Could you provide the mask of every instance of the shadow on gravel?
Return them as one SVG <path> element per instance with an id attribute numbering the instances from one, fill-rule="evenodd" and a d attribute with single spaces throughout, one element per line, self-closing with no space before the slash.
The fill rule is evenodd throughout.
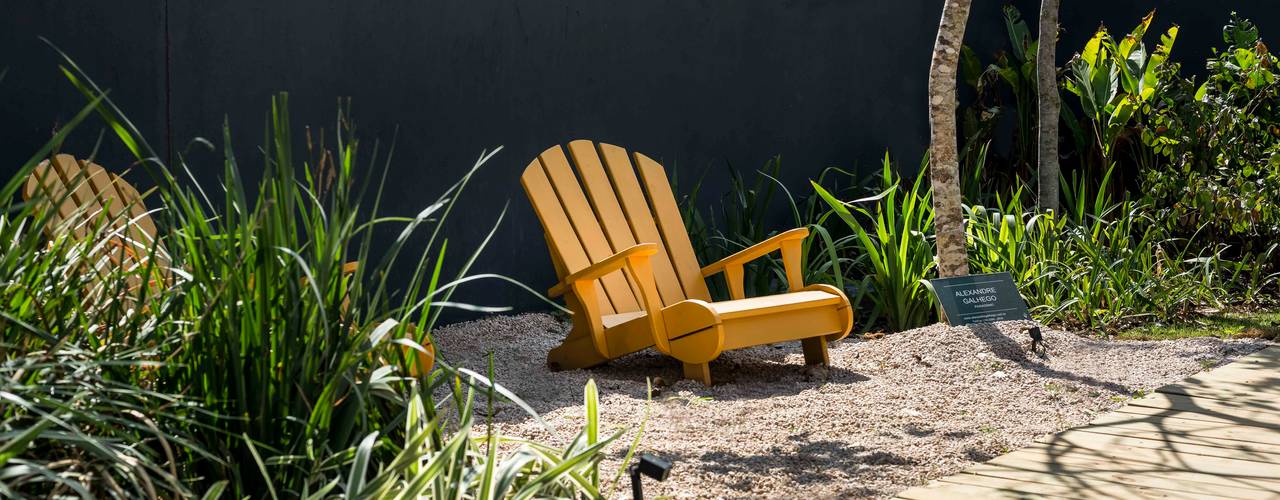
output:
<path id="1" fill-rule="evenodd" d="M 788 437 L 789 443 L 776 445 L 762 454 L 743 454 L 730 450 L 717 450 L 675 457 L 678 464 L 683 463 L 718 475 L 739 478 L 732 486 L 736 489 L 749 491 L 754 483 L 772 477 L 783 477 L 800 485 L 821 484 L 836 481 L 849 481 L 865 474 L 874 474 L 876 468 L 886 466 L 906 466 L 915 465 L 916 461 L 891 452 L 829 440 L 810 440 L 807 432 Z M 865 488 L 858 488 L 843 494 L 858 496 L 871 496 L 884 493 Z"/>
<path id="2" fill-rule="evenodd" d="M 836 366 L 807 366 L 800 362 L 787 362 L 787 355 L 800 353 L 800 344 L 796 342 L 775 346 L 769 346 L 726 352 L 710 363 L 714 384 L 709 388 L 695 381 L 682 380 L 680 363 L 672 358 L 656 353 L 645 352 L 633 354 L 588 370 L 598 383 L 605 384 L 610 380 L 643 384 L 647 378 L 654 379 L 656 387 L 664 392 L 671 390 L 684 390 L 719 400 L 750 400 L 797 394 L 804 391 L 831 384 L 843 385 L 860 383 L 870 380 L 867 376 L 849 369 Z"/>
<path id="3" fill-rule="evenodd" d="M 994 324 L 977 324 L 968 327 L 975 335 L 979 339 L 988 345 L 995 356 L 1014 362 L 1042 377 L 1071 381 L 1121 394 L 1128 394 L 1133 391 L 1124 385 L 1111 382 L 1102 381 L 1090 376 L 1085 376 L 1066 371 L 1054 369 L 1045 365 L 1043 361 L 1034 356 L 1029 356 L 1025 346 L 1017 340 L 1002 333 Z M 1152 347 L 1134 345 L 1139 349 Z M 1052 356 L 1052 345 L 1050 345 L 1050 356 Z"/>

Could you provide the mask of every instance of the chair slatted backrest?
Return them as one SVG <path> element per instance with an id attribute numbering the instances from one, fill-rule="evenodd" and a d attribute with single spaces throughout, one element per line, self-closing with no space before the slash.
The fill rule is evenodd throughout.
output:
<path id="1" fill-rule="evenodd" d="M 104 234 L 110 234 L 113 246 L 125 249 L 125 254 L 133 256 L 128 264 L 138 264 L 148 254 L 151 243 L 156 237 L 156 227 L 142 202 L 140 193 L 127 182 L 94 163 L 78 160 L 71 155 L 60 154 L 39 164 L 33 171 L 24 187 L 23 198 L 29 201 L 40 197 L 52 204 L 53 210 L 47 228 L 51 237 L 58 237 L 54 232 L 68 231 L 73 238 L 86 238 L 95 230 L 95 224 L 107 224 L 99 230 Z M 158 253 L 157 265 L 168 266 L 162 249 Z"/>
<path id="2" fill-rule="evenodd" d="M 630 154 L 622 147 L 579 140 L 568 143 L 568 155 L 560 145 L 547 149 L 524 170 L 522 183 L 544 228 L 558 275 L 562 278 L 639 243 L 656 243 L 660 250 L 652 258 L 652 267 L 659 294 L 665 306 L 688 299 L 711 300 L 665 171 L 657 162 L 639 153 Z M 603 314 L 641 311 L 638 289 L 632 277 L 619 270 L 601 278 L 600 306 Z"/>

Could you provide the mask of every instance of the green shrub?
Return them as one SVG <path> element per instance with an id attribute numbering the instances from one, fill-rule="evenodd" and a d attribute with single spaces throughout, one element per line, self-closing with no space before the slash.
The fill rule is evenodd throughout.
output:
<path id="1" fill-rule="evenodd" d="M 852 235 L 831 232 L 823 223 L 825 209 L 815 193 L 799 199 L 778 179 L 781 171 L 781 157 L 774 157 L 765 164 L 750 183 L 736 170 L 729 166 L 730 188 L 705 215 L 698 205 L 702 187 L 702 178 L 680 200 L 681 214 L 700 262 L 706 266 L 785 230 L 803 227 L 809 229 L 811 234 L 802 245 L 802 266 L 806 283 L 824 283 L 843 288 L 847 268 L 856 264 L 842 251 L 852 243 Z M 747 296 L 758 296 L 786 292 L 785 268 L 776 253 L 748 264 L 744 268 L 744 286 Z M 840 180 L 854 177 L 849 172 L 836 168 L 826 168 L 818 177 L 818 182 L 829 182 L 833 189 L 840 191 Z M 784 210 L 791 216 L 790 227 L 777 225 L 772 209 L 776 209 L 775 199 L 780 191 L 785 198 Z M 726 300 L 729 295 L 723 279 L 718 277 L 708 282 L 711 294 L 718 300 Z M 678 192 L 677 176 L 672 175 L 673 190 Z"/>
<path id="2" fill-rule="evenodd" d="M 564 449 L 496 433 L 490 420 L 483 435 L 474 435 L 474 389 L 469 386 L 464 392 L 456 377 L 448 384 L 448 400 L 458 416 L 457 425 L 447 425 L 432 396 L 433 390 L 418 390 L 408 403 L 402 441 L 394 444 L 375 433 L 366 436 L 357 450 L 344 490 L 348 497 L 397 498 L 572 498 L 577 497 L 600 498 L 616 488 L 640 438 L 638 433 L 621 466 L 610 482 L 602 486 L 598 468 L 603 449 L 624 435 L 625 430 L 617 430 L 607 437 L 600 438 L 598 396 L 595 380 L 589 380 L 584 390 L 585 425 Z M 378 470 L 372 470 L 370 459 L 378 447 L 393 448 L 394 458 L 383 462 Z M 487 384 L 488 415 L 493 415 L 494 385 Z M 472 372 L 463 372 L 458 376 L 485 379 Z M 500 447 L 509 449 L 500 457 Z"/>
<path id="3" fill-rule="evenodd" d="M 4 186 L 0 241 L 13 242 L 0 253 L 0 373 L 5 388 L 0 396 L 0 496 L 108 495 L 155 498 L 230 493 L 236 497 L 325 497 L 341 492 L 353 496 L 392 491 L 420 491 L 421 485 L 461 492 L 503 480 L 520 495 L 597 495 L 600 449 L 618 436 L 600 439 L 593 386 L 588 386 L 588 428 L 565 450 L 528 442 L 524 454 L 501 462 L 476 457 L 470 387 L 484 390 L 489 402 L 511 401 L 537 417 L 518 397 L 480 375 L 449 365 L 447 349 L 438 353 L 436 371 L 411 378 L 412 349 L 422 349 L 442 307 L 501 310 L 449 302 L 456 285 L 489 275 L 467 275 L 488 239 L 457 259 L 455 276 L 444 274 L 446 241 L 439 231 L 472 174 L 497 151 L 482 154 L 471 171 L 415 217 L 378 216 L 380 185 L 357 189 L 356 179 L 377 164 L 385 174 L 391 153 L 359 148 L 346 106 L 339 106 L 335 140 L 308 133 L 304 158 L 293 140 L 286 94 L 273 99 L 263 151 L 263 176 L 252 202 L 224 125 L 223 175 L 217 191 L 178 181 L 114 104 L 68 58 L 64 73 L 92 102 Z M 144 253 L 168 253 L 170 269 L 128 268 L 101 262 L 106 220 L 97 219 L 90 238 L 43 237 L 50 199 L 16 204 L 13 197 L 35 165 L 55 151 L 73 127 L 96 110 L 157 184 L 152 205 L 161 233 Z M 392 223 L 402 229 L 391 246 L 374 250 L 371 232 Z M 421 255 L 402 256 L 411 239 L 426 232 Z M 487 483 L 463 473 L 502 465 Z M 446 385 L 452 396 L 438 404 L 431 395 Z M 390 278 L 407 275 L 409 285 L 398 291 Z M 487 454 L 504 439 L 485 437 Z M 347 261 L 360 262 L 354 274 L 342 271 Z M 180 172 L 193 170 L 180 155 Z"/>
<path id="4" fill-rule="evenodd" d="M 1200 236 L 1214 243 L 1233 243 L 1250 247 L 1242 250 L 1262 253 L 1280 231 L 1280 212 L 1274 194 L 1280 191 L 1280 96 L 1275 69 L 1280 61 L 1270 52 L 1253 23 L 1234 14 L 1223 30 L 1224 49 L 1217 49 L 1207 63 L 1208 76 L 1198 86 L 1195 79 L 1179 77 L 1177 66 L 1167 70 L 1160 104 L 1142 131 L 1143 142 L 1157 155 L 1158 161 L 1143 171 L 1142 186 L 1161 208 L 1169 211 L 1167 219 L 1186 235 L 1205 227 Z"/>
<path id="5" fill-rule="evenodd" d="M 850 250 L 864 257 L 863 265 L 850 268 L 851 272 L 864 273 L 857 298 L 871 302 L 871 313 L 865 320 L 866 324 L 872 324 L 882 317 L 891 330 L 900 331 L 924 325 L 935 317 L 932 297 L 922 280 L 931 275 L 935 265 L 932 239 L 933 219 L 930 190 L 921 182 L 926 178 L 921 174 L 908 189 L 894 171 L 887 153 L 882 162 L 882 191 L 877 195 L 848 202 L 841 201 L 816 182 L 811 182 L 815 191 L 855 236 Z M 866 225 L 855 216 L 855 212 L 867 220 Z M 872 209 L 864 208 L 863 204 L 872 205 Z"/>
<path id="6" fill-rule="evenodd" d="M 1203 306 L 1219 306 L 1226 293 L 1222 288 L 1231 264 L 1220 258 L 1214 247 L 1191 254 L 1193 246 L 1173 237 L 1152 218 L 1155 212 L 1147 201 L 1112 202 L 1104 189 L 1090 195 L 1085 180 L 1079 178 L 1074 182 L 1063 181 L 1065 212 L 1061 215 L 1037 213 L 1021 204 L 1019 193 L 994 211 L 981 207 L 969 207 L 967 229 L 971 241 L 970 264 L 975 272 L 1011 272 L 1034 315 L 1041 321 L 1091 329 L 1111 329 L 1153 320 L 1187 319 Z M 1110 172 L 1101 181 L 1106 185 Z"/>
<path id="7" fill-rule="evenodd" d="M 76 219 L 87 221 L 87 239 L 47 239 L 42 236 L 54 217 L 41 203 L 15 203 L 16 194 L 38 163 L 51 155 L 76 126 L 95 110 L 101 99 L 94 99 L 11 177 L 0 191 L 0 352 L 0 496 L 8 498 L 59 496 L 175 497 L 192 495 L 185 461 L 195 457 L 216 462 L 220 460 L 194 440 L 186 421 L 202 409 L 180 393 L 154 388 L 157 360 L 182 339 L 168 334 L 173 330 L 172 298 L 131 292 L 126 283 L 144 280 L 151 270 L 111 265 L 110 258 L 118 256 L 94 242 L 106 240 L 113 221 L 108 214 L 76 214 L 56 230 L 69 232 Z"/>
<path id="8" fill-rule="evenodd" d="M 1092 330 L 1110 330 L 1157 320 L 1163 321 L 1188 320 L 1206 307 L 1219 307 L 1237 297 L 1227 289 L 1233 281 L 1249 281 L 1254 292 L 1275 281 L 1275 276 L 1258 272 L 1255 267 L 1224 259 L 1220 245 L 1200 248 L 1172 235 L 1154 219 L 1156 212 L 1147 200 L 1113 202 L 1109 190 L 1089 188 L 1093 183 L 1077 173 L 1070 182 L 1063 178 L 1063 214 L 1039 213 L 1025 205 L 1024 187 L 1005 195 L 994 195 L 996 206 L 965 205 L 971 272 L 1010 272 L 1035 318 L 1042 322 Z M 879 195 L 850 202 L 841 201 L 814 182 L 814 190 L 829 204 L 828 216 L 835 213 L 854 234 L 857 245 L 841 249 L 845 258 L 860 265 L 849 267 L 847 280 L 862 280 L 861 301 L 871 304 L 866 323 L 881 321 L 893 332 L 920 326 L 933 319 L 933 300 L 922 280 L 932 276 L 935 254 L 931 240 L 933 211 L 924 175 L 909 184 L 895 175 L 887 158 L 882 168 L 883 190 Z M 1109 170 L 1099 182 L 1109 184 Z"/>
<path id="9" fill-rule="evenodd" d="M 1135 118 L 1147 112 L 1164 75 L 1162 70 L 1169 57 L 1178 33 L 1178 26 L 1173 26 L 1160 36 L 1160 42 L 1153 50 L 1148 51 L 1143 40 L 1154 17 L 1153 10 L 1126 36 L 1118 41 L 1102 26 L 1068 64 L 1069 72 L 1064 84 L 1067 90 L 1079 97 L 1079 104 L 1089 128 L 1096 155 L 1082 155 L 1099 159 L 1094 171 L 1101 172 L 1112 167 L 1123 134 L 1127 132 Z"/>
<path id="10" fill-rule="evenodd" d="M 966 206 L 966 228 L 970 244 L 968 251 L 971 271 L 975 273 L 1009 272 L 1026 300 L 1033 315 L 1043 321 L 1050 322 L 1061 318 L 1065 307 L 1071 305 L 1064 287 L 1054 285 L 1061 279 L 1061 269 L 1056 262 L 1066 243 L 1063 238 L 1068 220 L 1050 213 L 1041 214 L 1023 205 L 1021 191 L 1016 191 L 1006 200 L 998 199 L 995 207 Z"/>
<path id="11" fill-rule="evenodd" d="M 441 281 L 446 242 L 437 239 L 438 229 L 471 176 L 470 172 L 412 219 L 378 217 L 376 199 L 371 214 L 365 215 L 353 180 L 379 152 L 365 153 L 354 136 L 346 111 L 339 112 L 335 150 L 311 149 L 307 159 L 296 158 L 286 95 L 273 100 L 268 144 L 264 145 L 264 176 L 251 203 L 230 144 L 230 131 L 224 128 L 225 171 L 220 206 L 211 205 L 199 189 L 170 191 L 171 209 L 179 224 L 164 240 L 184 278 L 173 285 L 183 297 L 180 315 L 191 331 L 183 347 L 170 355 L 161 380 L 175 391 L 181 390 L 217 413 L 239 417 L 232 420 L 198 419 L 197 428 L 209 429 L 201 438 L 232 459 L 232 469 L 210 475 L 237 477 L 250 486 L 262 481 L 279 493 L 313 491 L 322 486 L 317 459 L 355 447 L 363 436 L 391 423 L 400 410 L 390 386 L 398 381 L 384 366 L 384 359 L 400 365 L 398 343 L 426 344 L 443 292 L 453 285 Z M 402 248 L 417 231 L 429 228 L 434 225 L 421 256 L 397 268 Z M 392 245 L 375 253 L 371 237 L 374 227 L 397 222 L 405 227 Z M 399 268 L 410 276 L 405 293 L 394 298 L 388 278 Z M 465 258 L 458 280 L 484 244 Z M 344 274 L 343 265 L 350 261 L 359 263 L 354 273 Z M 308 144 L 326 145 L 325 138 L 308 137 Z M 483 154 L 476 169 L 492 156 Z"/>
<path id="12" fill-rule="evenodd" d="M 974 90 L 973 100 L 960 111 L 962 166 L 984 165 L 991 159 L 996 167 L 985 171 L 976 171 L 966 177 L 967 184 L 963 192 L 970 202 L 978 202 L 983 192 L 1000 191 L 1014 185 L 1021 179 L 1034 177 L 1037 151 L 1036 127 L 1038 86 L 1036 76 L 1036 56 L 1038 43 L 1018 9 L 1012 5 L 1006 5 L 1001 12 L 1009 45 L 997 51 L 986 65 L 969 46 L 962 47 L 958 69 L 961 82 Z M 1002 121 L 1013 119 L 1008 154 L 992 155 L 988 148 Z M 1012 101 L 1007 103 L 1007 96 L 1012 96 Z"/>

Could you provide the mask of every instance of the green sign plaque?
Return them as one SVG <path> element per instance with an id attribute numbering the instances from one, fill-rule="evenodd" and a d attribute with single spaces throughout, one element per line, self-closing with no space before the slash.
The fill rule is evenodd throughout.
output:
<path id="1" fill-rule="evenodd" d="M 960 326 L 978 323 L 1030 319 L 1026 305 L 1008 272 L 974 275 L 929 280 L 947 323 L 953 326 Z"/>

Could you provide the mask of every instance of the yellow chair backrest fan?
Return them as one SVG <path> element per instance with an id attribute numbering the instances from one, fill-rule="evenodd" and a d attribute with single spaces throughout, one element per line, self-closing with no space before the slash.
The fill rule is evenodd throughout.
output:
<path id="1" fill-rule="evenodd" d="M 24 200 L 44 199 L 51 205 L 46 232 L 50 238 L 71 237 L 80 240 L 92 237 L 105 237 L 104 253 L 106 265 L 123 266 L 141 266 L 147 263 L 149 255 L 155 254 L 154 270 L 167 282 L 170 258 L 162 243 L 157 240 L 157 227 L 143 203 L 141 194 L 125 180 L 93 162 L 78 160 L 69 154 L 58 154 L 36 166 L 23 189 Z M 405 348 L 403 353 L 414 362 L 407 368 L 411 375 L 427 374 L 434 367 L 434 347 L 427 341 L 422 352 Z M 132 274 L 127 277 L 130 291 L 143 284 L 140 277 Z M 344 264 L 343 274 L 352 274 L 357 270 L 358 262 Z M 416 336 L 416 327 L 408 324 L 407 335 Z"/>
<path id="2" fill-rule="evenodd" d="M 78 160 L 69 154 L 59 154 L 42 162 L 33 170 L 22 190 L 24 200 L 45 199 L 51 204 L 46 232 L 52 239 L 64 235 L 80 240 L 94 236 L 106 238 L 102 251 L 112 265 L 132 267 L 146 265 L 149 254 L 154 253 L 156 262 L 153 268 L 162 276 L 166 276 L 169 263 L 167 252 L 156 240 L 156 225 L 143 204 L 141 195 L 132 185 L 93 162 Z M 131 276 L 130 280 L 139 281 L 139 277 Z"/>

